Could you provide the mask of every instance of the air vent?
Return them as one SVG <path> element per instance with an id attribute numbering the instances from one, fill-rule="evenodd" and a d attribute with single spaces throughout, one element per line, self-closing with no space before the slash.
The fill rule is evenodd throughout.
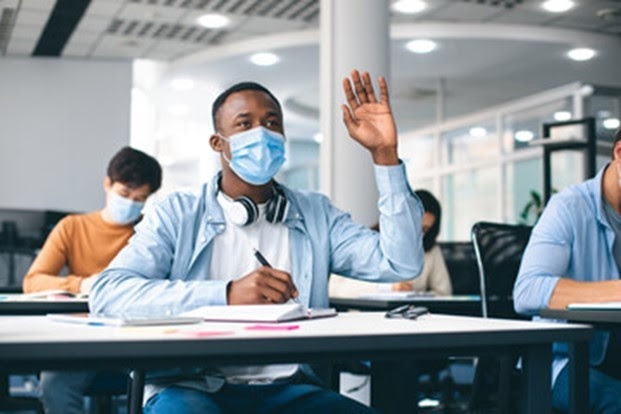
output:
<path id="1" fill-rule="evenodd" d="M 287 20 L 295 20 L 307 22 L 314 22 L 318 20 L 319 14 L 319 0 L 129 0 L 133 3 L 140 4 L 147 6 L 158 6 L 222 13 L 232 15 L 252 17 L 254 16 L 263 17 L 268 17 Z M 517 0 L 513 0 L 513 2 L 520 2 Z"/>
<path id="2" fill-rule="evenodd" d="M 15 24 L 16 10 L 12 8 L 5 8 L 1 9 L 2 13 L 0 15 L 0 54 L 5 55 L 7 50 L 14 24 Z"/>
<path id="3" fill-rule="evenodd" d="M 143 39 L 171 40 L 189 43 L 205 43 L 214 44 L 219 42 L 223 36 L 229 33 L 227 30 L 220 30 L 206 29 L 196 26 L 148 21 L 126 20 L 117 18 L 110 23 L 107 29 L 107 33 L 113 35 L 125 38 L 130 40 Z"/>
<path id="4" fill-rule="evenodd" d="M 483 5 L 498 7 L 509 9 L 511 9 L 522 4 L 524 0 L 461 0 L 464 2 Z"/>

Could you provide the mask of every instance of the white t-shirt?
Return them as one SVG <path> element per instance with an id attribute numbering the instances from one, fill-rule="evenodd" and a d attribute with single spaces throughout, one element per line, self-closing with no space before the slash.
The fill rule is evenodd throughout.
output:
<path id="1" fill-rule="evenodd" d="M 254 254 L 254 249 L 259 250 L 273 268 L 291 273 L 291 265 L 288 228 L 282 223 L 273 224 L 266 221 L 265 214 L 266 204 L 258 205 L 260 215 L 258 220 L 249 225 L 241 227 L 231 222 L 229 217 L 234 201 L 219 191 L 217 199 L 224 212 L 226 226 L 225 231 L 214 238 L 212 243 L 212 254 L 209 273 L 210 279 L 230 281 L 238 279 L 247 275 L 261 266 Z M 238 366 L 218 367 L 230 383 L 267 383 L 279 378 L 284 378 L 292 375 L 299 369 L 297 364 L 281 364 L 279 365 L 249 366 Z"/>

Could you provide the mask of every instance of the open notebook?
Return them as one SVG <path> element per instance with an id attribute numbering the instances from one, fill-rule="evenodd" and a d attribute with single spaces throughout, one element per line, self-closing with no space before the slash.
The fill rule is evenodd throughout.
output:
<path id="1" fill-rule="evenodd" d="M 602 302 L 600 303 L 573 303 L 568 305 L 567 308 L 569 310 L 621 310 L 621 302 Z"/>
<path id="2" fill-rule="evenodd" d="M 207 306 L 204 306 L 182 314 L 182 316 L 196 317 L 200 317 L 208 321 L 250 322 L 283 322 L 297 320 L 336 316 L 337 314 L 336 310 L 332 308 L 326 309 L 310 309 L 301 304 L 294 304 L 256 305 Z"/>

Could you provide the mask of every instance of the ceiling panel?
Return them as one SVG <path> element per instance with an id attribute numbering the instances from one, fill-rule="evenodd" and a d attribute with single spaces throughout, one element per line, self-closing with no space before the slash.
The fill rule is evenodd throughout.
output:
<path id="1" fill-rule="evenodd" d="M 119 12 L 119 11 L 123 6 L 123 2 L 119 1 L 104 1 L 100 0 L 98 1 L 92 1 L 89 6 L 85 13 L 85 17 L 89 16 L 112 16 Z"/>
<path id="2" fill-rule="evenodd" d="M 488 19 L 501 12 L 505 9 L 502 7 L 460 2 L 453 2 L 444 7 L 440 8 L 436 11 L 429 14 L 430 18 L 454 21 L 464 21 L 471 20 L 475 21 Z"/>
<path id="3" fill-rule="evenodd" d="M 85 43 L 71 42 L 67 44 L 63 50 L 63 56 L 70 57 L 87 57 L 92 47 L 92 43 Z"/>
<path id="4" fill-rule="evenodd" d="M 24 10 L 34 10 L 47 11 L 51 10 L 54 6 L 57 0 L 22 0 L 21 9 Z M 0 0 L 0 6 L 2 3 Z"/>
<path id="5" fill-rule="evenodd" d="M 12 37 L 10 42 L 7 48 L 7 54 L 12 55 L 30 55 L 36 44 L 36 40 L 30 39 L 25 39 L 16 37 Z"/>
<path id="6" fill-rule="evenodd" d="M 30 26 L 34 25 L 39 26 L 41 31 L 48 19 L 50 13 L 49 11 L 29 9 L 21 9 L 18 14 L 15 26 L 18 27 L 22 25 L 26 25 Z"/>
<path id="7" fill-rule="evenodd" d="M 145 21 L 172 22 L 176 22 L 185 15 L 188 11 L 187 9 L 174 7 L 160 6 L 143 4 L 127 3 L 126 5 L 119 14 L 119 18 L 130 20 Z"/>

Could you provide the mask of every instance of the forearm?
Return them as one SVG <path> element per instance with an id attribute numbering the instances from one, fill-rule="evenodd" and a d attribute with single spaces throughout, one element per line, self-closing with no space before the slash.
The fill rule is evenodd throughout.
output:
<path id="1" fill-rule="evenodd" d="M 565 278 L 561 278 L 556 285 L 548 304 L 548 307 L 554 309 L 565 309 L 570 303 L 585 302 L 604 302 L 621 301 L 621 280 L 602 281 L 594 282 L 581 282 Z"/>
<path id="2" fill-rule="evenodd" d="M 76 275 L 60 276 L 37 272 L 34 273 L 30 273 L 24 278 L 23 285 L 23 289 L 24 293 L 33 293 L 48 290 L 63 290 L 75 293 L 80 293 L 80 284 L 83 277 Z"/>
<path id="3" fill-rule="evenodd" d="M 175 315 L 198 307 L 212 305 L 226 305 L 226 281 L 193 281 L 147 278 L 127 269 L 112 268 L 106 270 L 95 282 L 91 290 L 89 302 L 91 310 L 95 314 L 116 315 L 146 316 L 161 315 Z"/>

